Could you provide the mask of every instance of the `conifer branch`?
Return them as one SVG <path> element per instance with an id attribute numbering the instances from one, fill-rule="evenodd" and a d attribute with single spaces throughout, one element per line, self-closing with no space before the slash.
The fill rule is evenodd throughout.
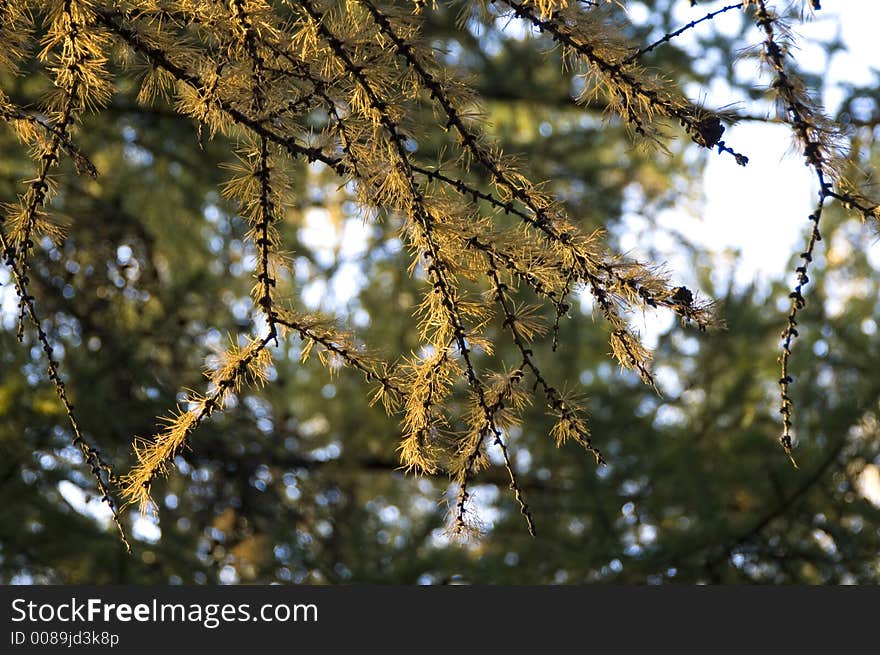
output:
<path id="1" fill-rule="evenodd" d="M 415 213 L 418 224 L 429 247 L 425 251 L 428 271 L 443 299 L 441 306 L 451 317 L 450 324 L 459 349 L 464 355 L 467 378 L 479 398 L 482 384 L 474 385 L 475 373 L 468 354 L 465 330 L 460 316 L 454 315 L 457 303 L 449 293 L 450 286 L 445 277 L 442 256 L 431 235 L 437 221 L 424 208 L 425 203 L 414 177 L 416 170 L 403 147 L 404 139 L 395 120 L 389 116 L 386 104 L 372 87 L 361 66 L 356 65 L 346 51 L 346 46 L 321 23 L 321 15 L 312 6 L 312 18 L 336 57 L 365 92 L 372 110 L 377 113 L 379 121 L 391 135 L 391 147 L 398 160 L 398 166 L 409 189 L 408 200 L 400 208 Z M 607 285 L 625 290 L 624 297 L 631 294 L 653 306 L 668 305 L 684 316 L 702 319 L 703 310 L 691 309 L 690 294 L 682 295 L 680 287 L 658 294 L 647 284 L 642 284 L 621 274 L 616 265 L 587 253 L 575 260 L 583 269 L 586 261 L 595 272 L 588 275 L 589 287 L 598 298 L 603 315 L 612 323 L 611 341 L 614 354 L 623 365 L 636 369 L 646 382 L 654 384 L 647 365 L 648 355 L 625 325 L 608 293 Z M 266 127 L 265 123 L 238 110 L 228 101 L 217 95 L 211 100 L 234 121 L 253 130 L 259 135 L 282 145 L 294 154 L 304 155 L 310 160 L 324 161 L 340 174 L 348 170 L 340 159 L 329 157 L 316 149 L 304 148 Z M 121 28 L 114 23 L 112 28 L 137 50 L 148 55 L 153 62 L 167 69 L 178 79 L 197 89 L 206 88 L 206 83 L 198 76 L 173 63 L 161 49 L 147 43 L 134 31 Z M 534 197 L 519 193 L 519 199 L 530 205 L 533 214 L 524 214 L 565 247 L 574 243 L 571 233 L 554 233 L 553 219 Z M 314 88 L 323 90 L 323 84 L 299 64 L 298 75 L 312 82 Z M 477 462 L 478 448 L 470 451 L 465 461 L 466 479 Z M 510 190 L 517 196 L 517 188 L 510 179 L 504 178 Z M 357 170 L 357 160 L 348 145 L 349 159 Z M 449 183 L 446 179 L 427 171 L 427 177 Z M 488 420 L 494 415 L 493 409 L 487 406 L 483 408 Z M 324 101 L 328 108 L 335 104 L 325 93 Z M 341 133 L 344 129 L 337 113 L 334 118 Z M 463 183 L 452 185 L 461 192 Z M 495 197 L 480 192 L 482 199 Z M 421 431 L 416 429 L 410 435 L 420 435 Z M 496 174 L 503 175 L 496 164 Z M 432 265 L 434 261 L 440 262 L 441 266 Z M 467 493 L 465 480 L 463 495 Z M 287 56 L 291 64 L 298 65 Z M 461 128 L 466 129 L 458 118 Z"/>
<path id="2" fill-rule="evenodd" d="M 671 309 L 685 322 L 694 322 L 700 330 L 721 326 L 720 322 L 714 315 L 714 303 L 698 301 L 690 292 L 682 294 L 684 287 L 674 286 L 664 278 L 651 272 L 647 266 L 639 262 L 616 260 L 607 256 L 593 261 L 584 255 L 563 249 L 555 265 L 565 277 L 594 283 L 599 287 L 611 290 L 619 301 L 626 305 L 631 299 L 640 303 L 645 307 Z M 528 224 L 536 226 L 534 215 L 516 206 L 512 201 L 503 201 L 491 193 L 483 191 L 459 178 L 451 177 L 437 170 L 413 164 L 413 170 L 429 179 L 441 182 L 475 204 L 479 201 L 484 201 L 500 212 L 517 216 Z M 470 245 L 490 247 L 488 243 L 478 238 Z M 558 235 L 559 242 L 572 241 L 571 236 L 565 237 L 564 233 Z M 552 244 L 557 236 L 542 230 Z M 495 249 L 494 253 L 508 263 L 509 258 Z M 548 294 L 529 282 L 539 295 Z M 594 273 L 583 273 L 588 266 L 596 268 Z M 545 257 L 554 257 L 554 251 L 544 251 Z M 574 259 L 574 264 L 565 264 L 567 259 Z M 524 272 L 523 278 L 528 282 L 528 274 Z"/>
<path id="3" fill-rule="evenodd" d="M 716 324 L 711 314 L 711 305 L 692 305 L 673 298 L 680 287 L 671 287 L 655 279 L 651 285 L 663 288 L 660 293 L 652 291 L 648 285 L 639 285 L 624 277 L 614 270 L 617 266 L 607 260 L 601 260 L 583 249 L 578 250 L 573 227 L 562 222 L 563 231 L 554 230 L 554 224 L 559 222 L 558 217 L 550 217 L 546 210 L 539 208 L 530 213 L 516 207 L 511 200 L 503 201 L 460 180 L 414 163 L 409 164 L 413 172 L 448 185 L 464 196 L 486 201 L 503 212 L 516 215 L 545 234 L 551 244 L 564 249 L 565 256 L 575 258 L 575 263 L 587 277 L 591 288 L 603 293 L 607 282 L 626 290 L 626 296 L 633 292 L 650 307 L 666 307 L 681 315 L 685 321 L 694 320 L 701 329 Z M 299 145 L 294 140 L 279 134 L 257 119 L 253 119 L 232 107 L 228 102 L 218 97 L 218 106 L 237 122 L 287 149 L 293 156 L 303 156 L 309 161 L 320 161 L 344 177 L 351 177 L 353 172 L 338 158 L 329 156 L 317 149 Z M 173 74 L 175 78 L 185 82 L 195 89 L 205 88 L 206 81 L 171 62 L 163 52 L 148 45 L 132 31 L 113 24 L 110 29 L 120 28 L 120 34 L 128 43 Z M 608 276 L 606 281 L 589 272 L 597 270 L 604 276 Z M 312 80 L 321 88 L 320 81 L 312 76 Z M 324 99 L 329 108 L 333 100 Z"/>
<path id="4" fill-rule="evenodd" d="M 689 30 L 693 29 L 704 22 L 710 21 L 719 15 L 735 9 L 742 9 L 742 2 L 738 2 L 726 6 L 714 11 L 710 12 L 701 18 L 693 20 L 680 28 L 671 32 L 665 34 L 659 39 L 646 46 L 639 49 L 634 53 L 622 61 L 623 65 L 627 65 L 633 63 L 646 54 L 651 52 L 662 45 L 671 41 Z"/>
<path id="5" fill-rule="evenodd" d="M 13 129 L 20 140 L 25 143 L 31 145 L 36 144 L 39 138 L 38 132 L 42 132 L 50 138 L 57 138 L 60 146 L 72 159 L 78 173 L 96 177 L 98 173 L 97 168 L 72 140 L 68 133 L 61 131 L 58 126 L 52 124 L 43 117 L 29 113 L 8 100 L 0 90 L 0 120 L 14 125 Z"/>
<path id="6" fill-rule="evenodd" d="M 16 244 L 17 256 L 24 282 L 27 283 L 34 234 L 49 228 L 43 209 L 53 194 L 53 188 L 49 177 L 51 169 L 60 163 L 60 152 L 70 141 L 69 134 L 80 112 L 90 105 L 102 105 L 109 96 L 109 85 L 102 70 L 104 59 L 101 53 L 101 42 L 91 27 L 92 11 L 89 2 L 81 0 L 63 0 L 50 7 L 50 23 L 45 47 L 41 56 L 47 58 L 57 46 L 62 48 L 54 67 L 55 83 L 60 95 L 50 99 L 49 107 L 57 114 L 49 143 L 41 148 L 37 176 L 28 182 L 28 189 L 20 198 L 20 207 L 11 218 L 11 240 Z M 23 339 L 25 308 L 21 303 L 19 308 L 18 339 Z"/>
<path id="7" fill-rule="evenodd" d="M 6 235 L 3 229 L 3 217 L 0 215 L 0 252 L 2 258 L 12 275 L 17 296 L 37 335 L 38 340 L 47 360 L 47 374 L 63 407 L 73 434 L 71 444 L 81 452 L 101 495 L 101 501 L 109 507 L 112 520 L 119 533 L 122 542 L 127 551 L 131 553 L 131 547 L 108 484 L 114 484 L 116 480 L 111 467 L 98 450 L 87 441 L 82 432 L 72 404 L 69 399 L 66 385 L 60 374 L 60 363 L 54 358 L 52 345 L 49 336 L 43 328 L 36 309 L 35 300 L 28 290 L 29 281 L 22 267 L 18 261 L 14 243 Z M 106 473 L 107 483 L 103 480 Z"/>
<path id="8" fill-rule="evenodd" d="M 504 315 L 503 325 L 510 331 L 514 343 L 523 358 L 517 371 L 529 370 L 544 393 L 549 408 L 558 418 L 557 426 L 554 426 L 554 432 L 557 436 L 557 444 L 561 445 L 569 437 L 573 438 L 588 451 L 594 455 L 598 465 L 606 463 L 601 453 L 592 443 L 588 430 L 575 405 L 566 402 L 559 390 L 549 384 L 535 361 L 533 352 L 528 343 L 528 332 L 538 332 L 537 326 L 530 326 L 528 320 L 522 311 L 517 312 L 509 295 L 508 287 L 501 279 L 492 254 L 487 253 L 486 258 L 493 287 L 493 294 Z M 518 382 L 521 376 L 513 381 Z"/>
<path id="9" fill-rule="evenodd" d="M 297 333 L 301 340 L 307 344 L 311 342 L 318 344 L 350 367 L 361 372 L 367 382 L 377 382 L 382 389 L 375 395 L 373 401 L 383 398 L 383 403 L 389 411 L 402 401 L 406 401 L 409 395 L 396 378 L 391 366 L 368 352 L 361 351 L 356 344 L 352 335 L 338 331 L 329 324 L 314 317 L 300 315 L 291 311 L 279 310 L 275 320 L 277 324 Z M 306 350 L 304 356 L 309 356 Z"/>
<path id="10" fill-rule="evenodd" d="M 288 150 L 294 156 L 302 157 L 310 163 L 320 161 L 341 175 L 345 175 L 345 169 L 340 159 L 327 155 L 319 148 L 299 144 L 295 137 L 283 135 L 258 119 L 252 117 L 234 106 L 215 92 L 217 87 L 196 73 L 179 64 L 163 49 L 149 40 L 130 25 L 117 23 L 115 17 L 125 17 L 119 12 L 98 12 L 98 17 L 102 24 L 118 36 L 135 51 L 145 56 L 154 64 L 162 68 L 172 75 L 174 79 L 187 85 L 196 92 L 202 92 L 207 103 L 223 112 L 231 121 L 251 130 L 259 137 L 264 137 Z"/>
<path id="11" fill-rule="evenodd" d="M 494 433 L 497 443 L 503 444 L 494 416 L 501 407 L 488 404 L 485 386 L 477 373 L 470 355 L 473 338 L 465 327 L 460 302 L 448 273 L 452 267 L 442 254 L 432 231 L 437 221 L 428 208 L 423 194 L 415 180 L 404 144 L 404 139 L 395 120 L 389 115 L 387 103 L 380 97 L 369 80 L 366 71 L 353 61 L 346 46 L 327 25 L 324 17 L 310 0 L 301 0 L 299 4 L 312 20 L 316 31 L 327 44 L 334 56 L 338 59 L 364 92 L 379 121 L 390 134 L 391 151 L 397 158 L 396 167 L 402 175 L 405 184 L 406 208 L 419 232 L 414 244 L 420 249 L 435 292 L 440 295 L 440 305 L 445 313 L 448 326 L 437 331 L 442 340 L 451 332 L 464 363 L 466 378 L 486 422 L 476 430 L 476 436 L 465 450 L 464 461 L 455 473 L 461 489 L 456 518 L 456 531 L 463 529 L 465 524 L 464 514 L 468 483 L 475 469 L 486 436 Z M 525 515 L 532 526 L 526 510 Z"/>
<path id="12" fill-rule="evenodd" d="M 259 182 L 258 205 L 250 212 L 253 228 L 252 239 L 258 248 L 259 256 L 257 279 L 257 286 L 254 292 L 256 302 L 266 318 L 271 336 L 277 341 L 277 314 L 273 302 L 273 290 L 277 281 L 270 271 L 270 261 L 279 240 L 274 224 L 276 220 L 276 205 L 272 183 L 269 159 L 269 141 L 264 135 L 260 139 L 255 174 Z M 259 31 L 269 32 L 272 28 L 263 21 L 259 30 L 254 25 L 254 19 L 249 12 L 250 8 L 244 0 L 232 0 L 230 6 L 241 33 L 241 43 L 251 62 L 252 84 L 252 110 L 258 115 L 262 114 L 266 106 L 266 63 L 260 50 L 257 38 Z"/>
<path id="13" fill-rule="evenodd" d="M 441 81 L 429 71 L 427 65 L 410 44 L 395 29 L 390 18 L 369 0 L 358 0 L 371 14 L 378 28 L 393 43 L 399 54 L 416 73 L 431 96 L 442 108 L 448 120 L 448 127 L 454 128 L 465 151 L 489 173 L 496 185 L 512 199 L 519 201 L 529 210 L 529 214 L 520 214 L 527 224 L 537 228 L 547 236 L 551 244 L 573 260 L 600 306 L 602 313 L 612 326 L 611 341 L 613 353 L 623 365 L 637 370 L 642 379 L 653 386 L 653 380 L 648 368 L 648 354 L 623 322 L 597 271 L 604 268 L 607 273 L 610 268 L 590 251 L 592 238 L 579 236 L 575 228 L 553 211 L 551 201 L 530 189 L 528 183 L 517 183 L 512 172 L 483 145 L 481 136 L 465 125 L 460 111 L 455 107 Z M 464 195 L 486 199 L 486 194 L 476 194 L 468 190 L 463 182 L 452 183 Z M 684 303 L 669 303 L 676 309 L 682 308 Z"/>
<path id="14" fill-rule="evenodd" d="M 168 425 L 163 431 L 151 439 L 135 438 L 134 447 L 137 462 L 131 470 L 120 479 L 122 493 L 128 504 L 137 504 L 141 512 L 147 512 L 155 506 L 151 496 L 152 483 L 158 475 L 166 475 L 175 458 L 184 450 L 192 433 L 218 410 L 222 410 L 247 379 L 259 384 L 266 383 L 266 370 L 272 360 L 267 346 L 275 337 L 270 333 L 259 339 L 250 339 L 245 347 L 239 347 L 234 344 L 221 356 L 219 366 L 205 373 L 212 387 L 206 395 L 190 392 L 186 400 L 187 407 L 170 414 L 161 420 Z"/>
<path id="15" fill-rule="evenodd" d="M 543 17 L 539 9 L 529 4 L 515 0 L 500 0 L 511 8 L 515 16 L 529 21 L 540 31 L 549 35 L 554 41 L 583 59 L 603 78 L 611 95 L 616 99 L 616 109 L 637 134 L 652 139 L 653 133 L 650 126 L 654 113 L 676 119 L 696 144 L 709 149 L 718 144 L 724 129 L 718 116 L 667 92 L 654 81 L 649 79 L 631 62 L 626 62 L 625 49 L 592 41 L 587 29 L 580 29 L 579 21 L 584 15 L 562 9 L 547 17 Z"/>
<path id="16" fill-rule="evenodd" d="M 800 256 L 802 263 L 796 268 L 797 284 L 789 295 L 791 303 L 786 326 L 782 332 L 782 352 L 779 358 L 780 372 L 779 380 L 783 429 L 779 442 L 793 465 L 797 466 L 792 455 L 793 443 L 792 433 L 794 406 L 790 393 L 790 386 L 794 380 L 789 368 L 793 342 L 799 333 L 796 327 L 798 315 L 807 303 L 802 289 L 809 282 L 808 271 L 817 242 L 821 240 L 820 223 L 825 202 L 832 194 L 834 180 L 841 178 L 833 163 L 835 130 L 812 102 L 803 83 L 785 64 L 786 50 L 778 41 L 777 32 L 783 28 L 777 16 L 768 9 L 764 0 L 755 0 L 755 21 L 764 33 L 763 57 L 775 77 L 771 87 L 784 106 L 785 117 L 802 149 L 807 165 L 813 169 L 819 185 L 819 200 L 809 219 L 812 225 L 806 246 Z"/>

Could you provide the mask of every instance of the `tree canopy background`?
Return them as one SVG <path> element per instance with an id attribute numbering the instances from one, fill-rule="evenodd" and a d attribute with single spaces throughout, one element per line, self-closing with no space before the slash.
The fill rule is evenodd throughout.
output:
<path id="1" fill-rule="evenodd" d="M 0 580 L 78 583 L 280 582 L 285 583 L 876 582 L 880 576 L 880 509 L 868 490 L 879 484 L 877 304 L 880 276 L 869 258 L 877 206 L 868 200 L 877 156 L 878 86 L 849 86 L 827 121 L 817 110 L 823 79 L 801 68 L 783 27 L 813 18 L 815 1 L 772 8 L 762 2 L 495 3 L 84 1 L 11 2 L 0 3 L 2 114 L 0 188 L 5 205 L 0 387 Z M 626 235 L 626 214 L 652 218 L 668 207 L 701 201 L 697 180 L 708 156 L 726 158 L 732 185 L 745 156 L 719 129 L 746 120 L 787 121 L 809 167 L 829 179 L 813 221 L 804 220 L 807 258 L 792 252 L 791 279 L 738 287 L 698 242 L 679 244 L 690 265 L 664 278 L 613 254 Z M 444 340 L 451 341 L 448 398 L 421 430 L 402 396 Z M 547 246 L 519 224 L 548 208 L 557 241 Z M 575 246 L 611 265 L 577 269 L 559 232 L 571 229 Z M 93 471 L 111 497 L 133 549 L 130 555 L 121 544 Z M 661 321 L 651 369 L 636 330 Z M 163 435 L 180 438 L 154 469 L 173 463 L 165 477 L 148 467 Z M 434 247 L 427 234 L 445 223 L 439 268 L 418 254 Z M 417 192 L 381 188 L 407 183 L 399 165 L 422 167 Z M 440 298 L 447 282 L 464 319 L 453 323 Z M 429 212 L 449 212 L 434 225 L 411 207 L 422 190 Z M 743 101 L 720 109 L 712 95 L 721 83 Z M 490 394 L 504 392 L 522 420 L 507 419 Z M 744 194 L 787 194 L 771 181 Z M 781 329 L 792 350 L 780 375 Z M 462 132 L 486 132 L 471 153 Z M 493 148 L 516 155 L 516 175 Z M 467 483 L 467 521 L 461 516 L 461 482 Z M 695 46 L 668 35 L 683 27 Z M 832 55 L 844 46 L 834 40 L 819 45 Z M 505 165 L 493 173 L 476 154 Z M 386 414 L 376 391 L 392 397 Z M 347 179 L 327 159 L 349 166 Z M 26 320 L 35 308 L 40 330 Z"/>

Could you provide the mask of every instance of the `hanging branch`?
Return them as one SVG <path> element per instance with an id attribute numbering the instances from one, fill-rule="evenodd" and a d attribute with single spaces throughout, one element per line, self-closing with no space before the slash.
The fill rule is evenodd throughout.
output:
<path id="1" fill-rule="evenodd" d="M 59 163 L 62 151 L 70 154 L 78 173 L 97 174 L 96 168 L 72 141 L 71 132 L 78 113 L 90 106 L 100 106 L 107 100 L 109 86 L 103 66 L 105 60 L 100 53 L 104 41 L 91 30 L 89 5 L 69 1 L 51 6 L 51 20 L 41 59 L 55 58 L 52 69 L 58 93 L 47 102 L 49 118 L 34 116 L 17 107 L 0 90 L 0 120 L 11 123 L 19 139 L 33 147 L 39 162 L 36 178 L 28 182 L 28 190 L 19 197 L 18 205 L 5 205 L 5 216 L 0 216 L 0 253 L 11 273 L 19 303 L 17 338 L 23 342 L 26 316 L 35 330 L 38 341 L 47 359 L 47 374 L 63 407 L 73 434 L 71 444 L 81 452 L 97 485 L 102 501 L 109 507 L 112 520 L 127 551 L 131 548 L 108 485 L 115 482 L 113 471 L 100 452 L 85 439 L 60 372 L 60 363 L 53 357 L 53 348 L 37 314 L 35 300 L 29 291 L 30 252 L 35 234 L 59 235 L 59 231 L 49 220 L 43 209 L 53 193 L 49 171 Z M 16 72 L 19 59 L 24 56 L 33 27 L 32 18 L 22 4 L 5 2 L 0 9 L 0 38 L 3 44 L 0 67 Z M 7 223 L 10 229 L 9 237 L 2 229 Z M 54 53 L 60 45 L 60 54 Z"/>
<path id="2" fill-rule="evenodd" d="M 414 49 L 395 29 L 389 17 L 368 0 L 358 0 L 368 10 L 380 30 L 394 45 L 399 54 L 418 76 L 431 98 L 441 106 L 449 125 L 457 131 L 462 148 L 490 174 L 495 184 L 512 199 L 520 202 L 529 210 L 529 214 L 521 214 L 527 224 L 540 230 L 554 248 L 558 248 L 566 259 L 570 259 L 596 299 L 603 315 L 612 327 L 611 336 L 612 353 L 624 367 L 635 369 L 645 382 L 654 387 L 653 379 L 649 371 L 650 355 L 626 325 L 598 272 L 609 267 L 596 256 L 592 246 L 594 238 L 579 235 L 576 229 L 554 211 L 552 201 L 535 191 L 528 182 L 514 181 L 519 176 L 483 145 L 481 136 L 466 125 L 459 110 L 454 105 L 448 91 L 437 77 L 429 71 L 427 65 Z M 461 190 L 463 183 L 456 186 Z"/>
<path id="3" fill-rule="evenodd" d="M 54 231 L 43 209 L 54 192 L 50 177 L 50 170 L 60 163 L 60 152 L 70 141 L 70 133 L 79 113 L 90 106 L 101 106 L 109 99 L 110 85 L 104 70 L 103 42 L 92 26 L 92 12 L 89 3 L 65 0 L 50 7 L 50 24 L 41 58 L 47 59 L 60 47 L 53 66 L 57 91 L 48 104 L 54 118 L 49 143 L 41 146 L 38 157 L 39 165 L 36 177 L 28 182 L 28 189 L 20 198 L 20 208 L 9 217 L 11 239 L 16 246 L 17 256 L 24 282 L 27 283 L 34 234 Z M 23 338 L 25 307 L 20 302 L 18 335 L 19 341 Z"/>
<path id="4" fill-rule="evenodd" d="M 441 252 L 433 232 L 438 220 L 427 206 L 426 200 L 415 179 L 398 125 L 388 112 L 388 105 L 379 95 L 369 80 L 366 71 L 353 61 L 344 43 L 328 28 L 326 19 L 309 0 L 303 0 L 299 3 L 313 22 L 314 28 L 365 94 L 380 123 L 390 134 L 391 151 L 397 158 L 396 170 L 403 176 L 407 211 L 420 233 L 412 242 L 422 253 L 435 293 L 429 296 L 429 313 L 434 307 L 433 296 L 440 294 L 439 304 L 446 316 L 437 331 L 435 346 L 446 340 L 451 332 L 464 363 L 466 378 L 484 419 L 466 442 L 470 444 L 463 448 L 465 455 L 463 463 L 454 471 L 460 486 L 459 500 L 456 505 L 456 533 L 465 529 L 465 505 L 468 498 L 468 482 L 477 468 L 485 437 L 490 434 L 494 436 L 494 443 L 501 448 L 507 470 L 511 478 L 511 487 L 515 492 L 532 535 L 534 528 L 515 478 L 495 415 L 503 408 L 502 402 L 490 403 L 487 398 L 486 388 L 477 372 L 470 354 L 471 345 L 479 340 L 468 332 L 463 319 L 461 303 L 449 273 L 454 268 Z"/>
<path id="5" fill-rule="evenodd" d="M 72 404 L 69 399 L 66 385 L 60 374 L 60 363 L 54 358 L 52 345 L 37 314 L 34 297 L 29 293 L 27 277 L 17 259 L 14 245 L 7 237 L 3 229 L 3 217 L 0 215 L 0 252 L 3 260 L 11 272 L 14 281 L 16 293 L 37 335 L 38 340 L 47 360 L 47 370 L 48 376 L 64 409 L 73 434 L 72 445 L 80 450 L 101 494 L 101 501 L 109 506 L 111 518 L 119 533 L 121 540 L 127 551 L 132 551 L 108 485 L 116 481 L 111 467 L 103 458 L 99 450 L 92 446 L 84 437 Z M 103 476 L 107 477 L 106 483 Z"/>
<path id="6" fill-rule="evenodd" d="M 779 379 L 783 428 L 779 442 L 794 465 L 792 432 L 794 407 L 790 394 L 793 378 L 789 371 L 793 340 L 798 336 L 797 317 L 807 303 L 802 290 L 809 281 L 808 270 L 817 242 L 821 240 L 820 223 L 825 202 L 832 194 L 832 181 L 840 177 L 832 165 L 835 134 L 834 128 L 813 104 L 801 80 L 788 70 L 785 60 L 786 50 L 778 41 L 776 32 L 780 20 L 768 10 L 763 0 L 756 0 L 755 5 L 755 21 L 764 32 L 763 57 L 776 77 L 771 87 L 782 103 L 786 113 L 785 117 L 802 149 L 807 164 L 813 169 L 819 184 L 819 198 L 816 207 L 809 217 L 812 225 L 806 246 L 800 256 L 802 263 L 796 268 L 797 284 L 789 295 L 791 303 L 786 326 L 782 333 L 782 353 L 779 359 L 781 374 Z"/>
<path id="7" fill-rule="evenodd" d="M 597 464 L 606 464 L 605 460 L 600 451 L 593 445 L 584 421 L 580 415 L 582 411 L 575 403 L 565 400 L 562 394 L 554 387 L 549 384 L 535 362 L 533 352 L 528 343 L 533 335 L 538 334 L 542 331 L 542 327 L 533 321 L 529 311 L 525 309 L 516 310 L 508 292 L 509 288 L 500 278 L 494 259 L 491 254 L 485 254 L 496 301 L 500 306 L 505 317 L 503 323 L 510 332 L 514 343 L 522 356 L 522 361 L 516 371 L 529 370 L 544 393 L 548 406 L 558 419 L 553 431 L 559 446 L 571 437 L 596 457 Z M 517 383 L 521 376 L 510 378 Z"/>
<path id="8" fill-rule="evenodd" d="M 553 40 L 584 60 L 600 75 L 615 103 L 614 108 L 633 128 L 636 134 L 649 139 L 657 139 L 650 125 L 655 114 L 676 119 L 696 144 L 709 149 L 720 143 L 724 129 L 718 116 L 683 99 L 673 96 L 658 86 L 656 82 L 646 77 L 634 63 L 626 61 L 625 49 L 605 42 L 592 41 L 589 34 L 597 27 L 588 22 L 592 14 L 581 14 L 562 9 L 546 17 L 537 7 L 515 0 L 500 0 L 511 8 L 515 16 L 529 21 L 540 31 L 549 35 Z"/>
<path id="9" fill-rule="evenodd" d="M 234 344 L 220 356 L 220 365 L 206 373 L 212 388 L 205 396 L 190 391 L 185 402 L 185 408 L 180 408 L 162 419 L 168 427 L 151 439 L 135 438 L 134 447 L 137 464 L 119 480 L 123 495 L 129 504 L 136 504 L 142 513 L 155 509 L 151 494 L 152 483 L 158 475 L 166 475 L 175 458 L 183 451 L 191 434 L 216 411 L 224 408 L 246 380 L 260 384 L 265 383 L 271 358 L 267 346 L 275 338 L 271 333 L 259 339 L 250 339 L 244 348 Z"/>

